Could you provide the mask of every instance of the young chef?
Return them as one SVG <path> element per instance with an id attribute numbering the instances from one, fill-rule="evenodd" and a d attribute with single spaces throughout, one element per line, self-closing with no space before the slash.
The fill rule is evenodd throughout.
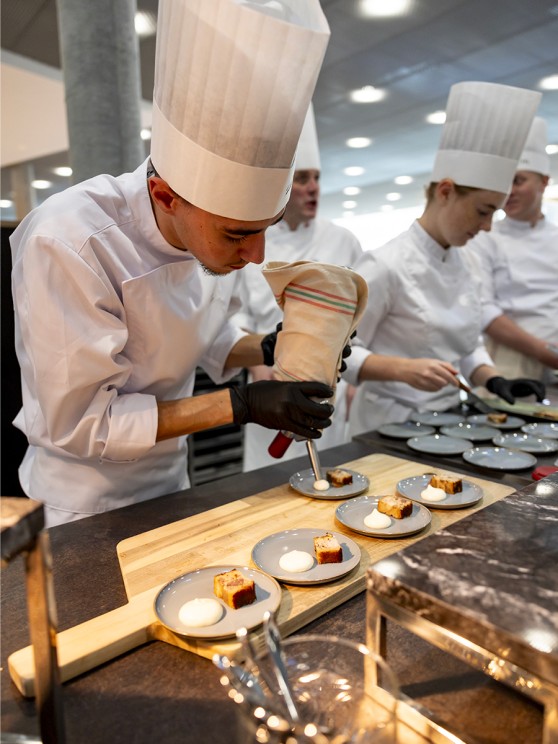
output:
<path id="1" fill-rule="evenodd" d="M 452 86 L 448 100 L 445 123 L 423 214 L 409 230 L 377 250 L 364 253 L 355 269 L 368 281 L 369 305 L 358 326 L 358 338 L 363 347 L 353 347 L 345 377 L 360 384 L 351 408 L 351 433 L 377 429 L 381 424 L 406 421 L 414 410 L 444 410 L 459 402 L 456 374 L 460 372 L 474 385 L 486 385 L 488 389 L 510 401 L 517 395 L 544 394 L 543 386 L 531 380 L 504 380 L 495 368 L 481 340 L 481 309 L 477 284 L 460 248 L 480 230 L 489 231 L 493 214 L 504 202 L 540 97 L 536 92 L 488 83 L 466 82 Z"/>
<path id="2" fill-rule="evenodd" d="M 546 148 L 547 143 L 546 122 L 541 117 L 535 117 L 514 178 L 512 189 L 504 208 L 506 218 L 496 223 L 489 235 L 479 235 L 466 246 L 479 259 L 483 292 L 483 306 L 482 321 L 487 349 L 502 373 L 511 376 L 527 376 L 550 382 L 552 369 L 558 369 L 558 226 L 548 222 L 542 211 L 543 195 L 549 181 L 550 163 Z"/>
<path id="3" fill-rule="evenodd" d="M 264 231 L 281 217 L 289 195 L 294 155 L 330 32 L 317 0 L 288 0 L 273 4 L 273 18 L 259 2 L 162 0 L 159 4 L 151 159 L 131 174 L 96 177 L 49 199 L 27 217 L 13 234 L 13 289 L 16 318 L 16 346 L 22 373 L 23 407 L 14 424 L 27 434 L 30 444 L 19 473 L 25 494 L 45 503 L 47 527 L 188 487 L 186 434 L 233 422 L 256 421 L 263 425 L 295 431 L 312 438 L 328 425 L 332 407 L 310 401 L 310 396 L 327 397 L 333 392 L 322 384 L 265 382 L 192 398 L 196 367 L 201 365 L 217 384 L 230 378 L 241 367 L 262 362 L 261 336 L 248 336 L 226 321 L 234 271 L 264 259 Z"/>
<path id="4" fill-rule="evenodd" d="M 312 104 L 308 110 L 297 149 L 292 190 L 282 220 L 266 232 L 265 261 L 278 261 L 295 262 L 301 260 L 310 260 L 339 265 L 354 266 L 362 251 L 357 238 L 349 231 L 328 221 L 317 218 L 320 190 L 320 158 L 314 114 Z M 282 320 L 282 312 L 268 283 L 261 273 L 261 266 L 251 264 L 237 275 L 233 301 L 241 307 L 231 319 L 237 326 L 254 333 L 268 333 Z M 278 462 L 267 453 L 276 432 L 267 432 L 258 424 L 248 424 L 244 431 L 244 470 L 248 471 Z M 337 387 L 335 410 L 331 427 L 325 430 L 317 443 L 319 450 L 345 443 L 347 439 L 347 383 L 340 379 Z M 293 442 L 283 456 L 283 460 L 305 455 L 307 451 L 303 442 Z M 271 367 L 257 366 L 250 370 L 252 380 L 272 380 Z"/>

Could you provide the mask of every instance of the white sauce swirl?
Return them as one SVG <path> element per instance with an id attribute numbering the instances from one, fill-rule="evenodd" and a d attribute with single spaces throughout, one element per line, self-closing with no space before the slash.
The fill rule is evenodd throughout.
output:
<path id="1" fill-rule="evenodd" d="M 223 612 L 223 607 L 216 599 L 208 598 L 196 598 L 184 604 L 180 609 L 178 616 L 181 623 L 190 627 L 200 627 L 212 625 L 221 619 Z"/>
<path id="2" fill-rule="evenodd" d="M 420 494 L 423 499 L 427 501 L 435 502 L 440 501 L 445 499 L 447 494 L 443 489 L 434 487 L 428 484 L 426 488 Z"/>
<path id="3" fill-rule="evenodd" d="M 372 512 L 364 518 L 364 524 L 368 527 L 372 529 L 383 529 L 389 527 L 391 524 L 391 518 L 387 515 L 381 512 L 379 512 L 377 508 L 374 508 Z"/>
<path id="4" fill-rule="evenodd" d="M 316 480 L 313 485 L 314 489 L 319 491 L 328 490 L 330 486 L 330 483 L 325 479 L 319 479 L 321 480 Z"/>
<path id="5" fill-rule="evenodd" d="M 303 572 L 309 570 L 314 565 L 314 559 L 312 555 L 304 551 L 293 550 L 282 555 L 279 562 L 280 567 L 285 571 L 295 573 Z"/>

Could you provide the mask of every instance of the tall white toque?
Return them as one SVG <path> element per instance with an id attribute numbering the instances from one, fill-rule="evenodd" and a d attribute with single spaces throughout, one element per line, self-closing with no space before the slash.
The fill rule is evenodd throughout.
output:
<path id="1" fill-rule="evenodd" d="M 295 162 L 295 170 L 320 170 L 321 168 L 318 142 L 313 105 L 310 103 L 304 122 L 296 153 Z"/>
<path id="2" fill-rule="evenodd" d="M 329 28 L 318 0 L 159 0 L 151 149 L 152 162 L 161 177 L 182 197 L 196 206 L 217 215 L 245 221 L 267 220 L 278 214 L 288 201 L 294 169 L 294 155 L 329 40 Z"/>
<path id="3" fill-rule="evenodd" d="M 545 176 L 550 176 L 550 159 L 546 151 L 546 147 L 548 143 L 547 136 L 547 125 L 545 120 L 540 117 L 535 117 L 528 135 L 527 140 L 517 166 L 517 170 L 523 170 L 535 172 Z"/>
<path id="4" fill-rule="evenodd" d="M 444 125 L 431 179 L 434 183 L 448 177 L 459 185 L 506 193 L 510 190 L 520 156 L 541 97 L 540 93 L 525 89 L 484 82 L 463 82 L 451 86 L 446 109 L 446 120 Z"/>

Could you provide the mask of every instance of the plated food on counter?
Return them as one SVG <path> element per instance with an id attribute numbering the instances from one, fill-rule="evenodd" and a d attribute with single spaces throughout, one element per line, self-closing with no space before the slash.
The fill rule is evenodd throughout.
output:
<path id="1" fill-rule="evenodd" d="M 325 471 L 325 478 L 317 481 L 313 470 L 309 469 L 294 473 L 289 480 L 290 487 L 302 494 L 316 499 L 333 500 L 343 499 L 360 494 L 367 490 L 369 486 L 369 480 L 365 475 L 346 468 L 332 468 Z"/>
<path id="2" fill-rule="evenodd" d="M 337 520 L 346 527 L 360 534 L 371 537 L 388 538 L 400 538 L 417 533 L 429 525 L 432 518 L 429 510 L 420 504 L 396 495 L 378 496 L 370 496 L 366 495 L 351 499 L 338 506 L 335 513 Z"/>
<path id="3" fill-rule="evenodd" d="M 461 477 L 443 473 L 439 474 L 431 473 L 426 473 L 421 475 L 415 476 L 401 480 L 397 483 L 396 490 L 398 494 L 433 509 L 456 509 L 468 507 L 477 503 L 483 497 L 483 491 L 478 485 Z"/>
<path id="4" fill-rule="evenodd" d="M 467 421 L 471 423 L 488 425 L 500 429 L 516 429 L 525 424 L 525 420 L 519 417 L 510 415 L 506 413 L 494 412 L 487 414 L 476 414 L 467 417 Z"/>
<path id="5" fill-rule="evenodd" d="M 344 534 L 332 531 L 315 528 L 301 528 L 281 531 L 261 539 L 252 549 L 252 559 L 256 566 L 280 581 L 292 584 L 317 584 L 332 581 L 349 573 L 359 564 L 361 555 L 360 549 L 356 543 Z"/>
<path id="6" fill-rule="evenodd" d="M 245 566 L 229 566 L 204 567 L 175 578 L 162 588 L 155 599 L 154 608 L 159 620 L 169 629 L 182 635 L 203 639 L 213 639 L 234 636 L 239 627 L 245 627 L 249 630 L 261 625 L 265 611 L 276 612 L 281 600 L 281 587 L 274 578 L 261 570 Z"/>

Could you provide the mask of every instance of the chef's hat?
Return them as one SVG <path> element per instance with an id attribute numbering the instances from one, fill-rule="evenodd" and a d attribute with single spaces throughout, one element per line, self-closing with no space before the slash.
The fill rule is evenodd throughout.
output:
<path id="1" fill-rule="evenodd" d="M 539 117 L 535 117 L 531 126 L 524 149 L 517 166 L 517 170 L 521 170 L 532 171 L 546 176 L 550 176 L 550 159 L 546 152 L 547 140 L 547 128 L 546 121 Z"/>
<path id="2" fill-rule="evenodd" d="M 434 183 L 448 177 L 459 185 L 507 193 L 511 187 L 519 158 L 542 94 L 529 90 L 497 84 L 481 82 L 463 82 L 452 86 L 447 103 L 445 121 L 431 179 Z"/>
<path id="3" fill-rule="evenodd" d="M 159 0 L 151 150 L 152 163 L 160 175 L 184 199 L 209 212 L 238 220 L 253 221 L 269 219 L 279 213 L 288 201 L 292 181 L 295 151 L 329 39 L 329 27 L 317 0 Z"/>
<path id="4" fill-rule="evenodd" d="M 310 104 L 304 122 L 296 153 L 295 164 L 295 170 L 320 170 L 321 167 L 316 127 L 314 113 L 312 104 Z"/>

